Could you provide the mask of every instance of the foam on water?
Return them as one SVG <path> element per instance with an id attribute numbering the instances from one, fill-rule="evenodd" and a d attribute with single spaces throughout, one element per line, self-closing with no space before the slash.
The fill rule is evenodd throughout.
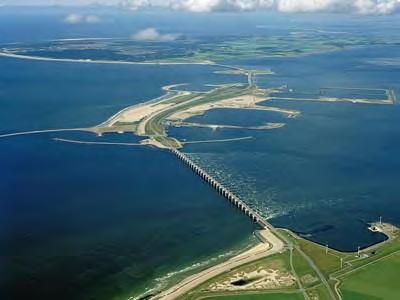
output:
<path id="1" fill-rule="evenodd" d="M 223 185 L 233 192 L 248 205 L 259 213 L 264 217 L 268 219 L 284 215 L 290 212 L 287 207 L 279 204 L 275 199 L 277 191 L 272 188 L 267 188 L 266 190 L 262 191 L 256 188 L 256 184 L 257 178 L 237 171 L 232 165 L 224 163 L 224 158 L 217 154 L 213 153 L 187 153 L 187 156 L 202 167 L 207 172 L 216 179 Z"/>
<path id="2" fill-rule="evenodd" d="M 201 261 L 174 271 L 168 273 L 153 280 L 153 284 L 146 288 L 145 288 L 144 292 L 138 295 L 129 297 L 127 300 L 138 300 L 146 298 L 154 294 L 158 293 L 167 288 L 176 282 L 189 275 L 195 273 L 224 261 L 241 253 L 251 248 L 254 244 L 254 240 L 251 242 L 246 244 L 243 248 L 236 250 L 231 250 L 214 257 Z"/>

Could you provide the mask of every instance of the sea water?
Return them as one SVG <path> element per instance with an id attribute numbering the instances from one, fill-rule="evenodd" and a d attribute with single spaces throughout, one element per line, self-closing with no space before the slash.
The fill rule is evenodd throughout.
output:
<path id="1" fill-rule="evenodd" d="M 192 157 L 227 185 L 236 188 L 240 186 L 239 193 L 248 203 L 271 220 L 274 225 L 290 228 L 301 235 L 320 243 L 345 251 L 353 251 L 359 247 L 366 247 L 384 239 L 384 235 L 372 233 L 367 229 L 369 223 L 379 220 L 381 216 L 388 222 L 400 224 L 399 181 L 400 176 L 399 143 L 400 128 L 398 124 L 400 110 L 398 105 L 360 104 L 338 102 L 294 101 L 273 99 L 259 104 L 301 111 L 301 115 L 294 119 L 286 118 L 283 114 L 260 111 L 239 111 L 235 113 L 230 109 L 211 110 L 204 115 L 191 118 L 189 122 L 246 126 L 259 126 L 269 122 L 284 122 L 286 126 L 278 129 L 259 131 L 240 129 L 221 129 L 215 130 L 191 128 L 176 128 L 172 133 L 183 139 L 195 136 L 199 140 L 253 136 L 248 140 L 215 144 L 188 144 L 184 150 Z M 258 77 L 258 85 L 266 87 L 277 87 L 287 84 L 295 93 L 312 92 L 317 93 L 322 87 L 365 88 L 378 88 L 393 89 L 397 94 L 400 90 L 400 74 L 398 66 L 376 66 L 369 63 L 370 59 L 380 57 L 397 57 L 397 47 L 364 47 L 340 52 L 288 59 L 275 59 L 247 62 L 253 66 L 271 67 L 277 75 Z M 382 95 L 377 95 L 377 99 L 383 99 Z"/>
<path id="2" fill-rule="evenodd" d="M 167 283 L 232 255 L 252 242 L 253 225 L 169 152 L 145 147 L 102 146 L 66 144 L 52 139 L 60 138 L 95 141 L 115 141 L 138 142 L 139 138 L 130 134 L 97 136 L 89 133 L 54 133 L 1 139 L 0 168 L 0 298 L 5 299 L 17 299 L 25 297 L 47 299 L 125 299 L 155 287 L 162 288 Z M 213 74 L 214 68 L 186 66 L 120 66 L 28 61 L 0 58 L 1 133 L 41 129 L 72 128 L 96 125 L 125 107 L 160 96 L 164 85 L 189 82 L 199 86 L 209 83 L 224 83 L 241 80 L 236 76 Z"/>
<path id="3" fill-rule="evenodd" d="M 254 241 L 251 237 L 254 227 L 249 221 L 168 152 L 152 148 L 65 144 L 52 139 L 65 138 L 99 141 L 137 142 L 138 138 L 127 134 L 99 137 L 86 133 L 54 133 L 0 140 L 0 298 L 5 299 L 27 298 L 54 299 L 124 299 L 141 295 L 224 258 Z M 247 137 L 253 138 L 231 143 L 187 145 L 183 150 L 249 204 L 278 226 L 287 227 L 306 237 L 342 250 L 352 250 L 382 240 L 382 236 L 366 231 L 367 222 L 376 221 L 381 214 L 387 222 L 399 223 L 398 180 L 399 176 L 398 107 L 341 103 L 292 102 L 274 100 L 263 104 L 300 110 L 302 115 L 293 120 L 277 113 L 222 110 L 211 111 L 189 121 L 242 126 L 256 126 L 271 122 L 286 122 L 286 126 L 280 129 L 261 131 L 239 129 L 170 128 L 170 134 L 186 140 L 196 140 Z M 217 68 L 206 66 L 128 66 L 29 61 L 0 58 L 0 133 L 28 130 L 93 126 L 127 106 L 162 96 L 161 86 L 189 82 L 190 88 L 204 90 L 204 84 L 245 82 L 244 78 L 213 73 Z M 396 17 L 363 18 L 338 16 L 247 14 L 239 16 L 235 14 L 195 15 L 189 14 L 109 12 L 101 9 L 95 12 L 103 18 L 102 24 L 67 25 L 62 19 L 75 9 L 26 10 L 2 8 L 0 12 L 0 42 L 32 42 L 61 38 L 92 37 L 128 37 L 136 31 L 148 27 L 157 27 L 192 37 L 231 35 L 285 35 L 297 29 L 366 33 L 381 36 L 396 35 Z M 261 69 L 270 68 L 277 74 L 257 77 L 256 82 L 260 87 L 275 87 L 287 84 L 299 93 L 316 92 L 319 88 L 329 86 L 392 88 L 399 92 L 399 67 L 372 65 L 369 60 L 396 57 L 397 46 L 376 48 L 365 48 L 298 58 L 281 58 L 229 63 Z M 80 13 L 94 13 L 90 8 Z"/>

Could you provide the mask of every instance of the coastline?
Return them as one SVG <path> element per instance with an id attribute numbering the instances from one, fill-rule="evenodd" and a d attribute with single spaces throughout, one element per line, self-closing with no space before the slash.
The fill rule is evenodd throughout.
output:
<path id="1" fill-rule="evenodd" d="M 132 296 L 125 298 L 127 300 L 140 300 L 149 299 L 158 295 L 164 291 L 174 286 L 189 277 L 215 266 L 225 262 L 230 259 L 231 259 L 251 250 L 260 244 L 259 239 L 255 236 L 254 232 L 242 240 L 227 248 L 225 248 L 213 255 L 199 259 L 193 259 L 190 263 L 182 265 L 178 265 L 165 273 L 161 273 L 155 278 L 150 281 L 142 291 L 137 292 Z"/>
<path id="2" fill-rule="evenodd" d="M 386 240 L 382 242 L 380 242 L 378 243 L 368 247 L 362 250 L 370 249 L 371 247 L 375 247 L 374 248 L 379 246 L 384 243 L 388 241 Z M 237 256 L 235 257 L 240 257 L 240 254 Z M 161 110 L 165 108 L 166 107 L 162 108 L 161 109 Z M 134 119 L 134 121 L 138 121 L 136 120 Z M 168 89 L 165 90 L 168 91 Z M 86 61 L 81 61 L 84 62 Z M 242 107 L 237 107 L 240 108 Z M 247 108 L 242 108 L 245 109 Z M 138 116 L 133 116 L 136 117 Z M 243 98 L 242 96 L 241 98 Z M 245 98 L 244 100 L 246 100 Z M 128 111 L 127 109 L 126 111 Z"/>
<path id="3" fill-rule="evenodd" d="M 272 233 L 269 229 L 266 228 L 256 232 L 258 237 L 259 243 L 247 250 L 225 261 L 190 276 L 164 291 L 150 298 L 151 300 L 163 299 L 168 300 L 175 299 L 183 295 L 192 289 L 216 276 L 232 269 L 240 266 L 280 252 L 284 250 L 284 243 Z"/>
<path id="4" fill-rule="evenodd" d="M 370 227 L 366 227 L 367 230 L 377 233 L 383 234 L 386 238 L 384 240 L 369 244 L 370 245 L 364 247 L 360 247 L 360 252 L 367 252 L 375 249 L 380 247 L 389 242 L 394 238 L 388 231 L 375 230 L 371 230 Z M 300 240 L 304 240 L 317 246 L 322 247 L 326 247 L 326 245 L 312 240 L 305 236 L 302 236 L 295 232 L 290 229 L 282 227 L 278 227 L 277 229 L 285 232 L 295 239 Z M 329 246 L 329 250 L 333 250 L 333 251 L 345 254 L 356 254 L 358 249 L 354 249 L 354 251 L 347 251 L 338 249 L 334 247 Z M 387 225 L 394 228 L 395 231 L 399 229 L 394 225 L 390 223 L 381 223 Z M 378 222 L 371 222 L 367 224 L 372 226 L 380 223 Z"/>
<path id="5" fill-rule="evenodd" d="M 138 62 L 128 61 L 106 60 L 79 59 L 59 58 L 44 57 L 38 56 L 33 56 L 17 54 L 1 51 L 0 52 L 0 56 L 4 57 L 27 60 L 46 61 L 60 62 L 79 63 L 106 64 L 129 65 L 214 65 L 215 63 L 211 61 L 193 62 L 187 61 L 189 62 L 178 62 L 156 61 L 152 62 L 150 61 Z"/>
<path id="6" fill-rule="evenodd" d="M 281 238 L 273 234 L 268 228 L 254 231 L 254 236 L 258 238 L 258 243 L 250 248 L 234 256 L 223 262 L 214 265 L 187 277 L 179 282 L 155 295 L 151 295 L 133 298 L 132 297 L 127 300 L 138 300 L 142 299 L 161 300 L 170 300 L 177 299 L 183 296 L 200 285 L 219 275 L 239 267 L 259 260 L 278 253 L 282 253 L 288 249 Z M 360 250 L 360 259 L 364 253 L 372 251 L 380 247 L 393 240 L 394 236 L 387 230 L 398 230 L 397 226 L 387 223 L 372 222 L 367 229 L 375 232 L 379 232 L 385 235 L 387 239 L 364 248 Z M 324 247 L 324 246 L 300 236 L 289 229 L 285 228 L 275 228 L 279 231 L 283 231 L 290 235 L 294 239 L 304 240 L 319 247 Z M 331 248 L 333 251 L 349 255 L 358 255 L 357 251 L 349 252 L 343 252 Z M 372 227 L 376 227 L 376 230 L 371 230 Z"/>

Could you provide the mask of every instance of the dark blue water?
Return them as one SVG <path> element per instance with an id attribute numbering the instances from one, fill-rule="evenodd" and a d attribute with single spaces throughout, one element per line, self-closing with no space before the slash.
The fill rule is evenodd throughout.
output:
<path id="1" fill-rule="evenodd" d="M 241 241 L 245 241 L 252 230 L 252 224 L 238 212 L 234 211 L 226 202 L 182 165 L 169 153 L 149 148 L 134 148 L 71 145 L 53 142 L 48 135 L 1 141 L 1 194 L 0 229 L 1 299 L 20 299 L 27 297 L 46 299 L 117 299 L 145 290 L 150 280 L 191 265 L 195 261 L 203 261 L 216 254 L 224 254 L 221 250 L 234 247 Z"/>
<path id="2" fill-rule="evenodd" d="M 197 269 L 195 263 L 202 262 L 201 267 L 251 242 L 252 224 L 178 161 L 170 153 L 150 148 L 80 145 L 55 142 L 53 138 L 71 138 L 91 140 L 137 142 L 137 138 L 127 135 L 107 135 L 101 138 L 82 132 L 19 137 L 0 141 L 0 299 L 123 299 L 143 293 L 146 289 L 178 279 Z M 398 198 L 399 158 L 399 106 L 384 106 L 273 101 L 265 104 L 302 110 L 302 115 L 296 119 L 286 119 L 283 115 L 264 112 L 217 110 L 191 120 L 198 122 L 246 126 L 262 125 L 267 122 L 284 122 L 288 125 L 281 129 L 265 131 L 171 128 L 169 133 L 182 139 L 195 140 L 253 136 L 253 139 L 230 143 L 191 145 L 184 149 L 206 169 L 277 225 L 290 228 L 314 240 L 344 250 L 350 250 L 379 241 L 384 237 L 367 232 L 365 222 L 377 220 L 381 214 L 386 221 L 399 224 L 400 207 Z M 89 126 L 97 124 L 124 107 L 162 95 L 161 86 L 189 82 L 191 89 L 206 90 L 203 85 L 243 81 L 240 77 L 212 73 L 218 68 L 198 66 L 122 66 L 24 61 L 0 58 L 0 133 L 34 129 Z M 317 29 L 363 33 L 378 36 L 396 36 L 397 16 L 381 17 L 330 16 L 251 14 L 213 14 L 207 15 L 122 12 L 117 10 L 85 9 L 78 13 L 100 15 L 103 23 L 72 26 L 63 22 L 63 17 L 77 9 L 27 9 L 0 7 L 0 42 L 35 42 L 58 38 L 97 37 L 128 37 L 138 30 L 151 26 L 188 36 L 253 35 L 287 34 L 298 29 Z M 316 92 L 319 88 L 334 85 L 399 89 L 399 67 L 370 65 L 368 59 L 395 57 L 399 49 L 392 47 L 354 49 L 343 52 L 288 59 L 282 58 L 234 63 L 253 67 L 272 68 L 276 75 L 257 77 L 257 83 L 264 87 L 287 85 L 297 92 Z"/>
<path id="3" fill-rule="evenodd" d="M 234 210 L 217 194 L 168 152 L 149 148 L 138 147 L 134 148 L 69 144 L 53 141 L 53 137 L 99 141 L 114 141 L 137 142 L 138 138 L 131 135 L 106 135 L 100 138 L 92 134 L 74 133 L 58 133 L 0 140 L 0 270 L 0 299 L 20 299 L 26 297 L 45 299 L 125 299 L 132 295 L 137 295 L 154 286 L 161 287 L 172 280 L 176 280 L 225 255 L 227 251 L 238 250 L 250 242 L 253 225 L 247 218 Z M 236 76 L 213 74 L 215 68 L 184 66 L 114 66 L 21 61 L 2 57 L 0 61 L 0 78 L 0 121 L 2 133 L 35 129 L 80 127 L 98 124 L 124 107 L 162 95 L 161 86 L 190 81 L 195 87 L 210 83 L 226 83 L 241 79 Z"/>
<path id="4" fill-rule="evenodd" d="M 285 122 L 286 126 L 280 129 L 264 131 L 221 129 L 214 131 L 205 129 L 181 128 L 173 129 L 172 133 L 181 138 L 194 137 L 199 140 L 253 136 L 254 139 L 223 144 L 209 144 L 187 145 L 185 149 L 194 159 L 208 167 L 224 184 L 233 188 L 255 208 L 271 219 L 272 223 L 278 226 L 288 227 L 302 235 L 320 243 L 327 244 L 340 250 L 351 251 L 360 246 L 365 247 L 383 239 L 382 235 L 373 234 L 367 230 L 367 223 L 378 220 L 381 215 L 386 221 L 400 224 L 399 181 L 400 175 L 399 143 L 400 129 L 398 123 L 400 112 L 399 105 L 380 105 L 272 100 L 260 104 L 298 110 L 303 113 L 296 119 L 285 119 L 283 115 L 260 112 L 214 110 L 189 120 L 208 124 L 261 125 L 267 122 Z M 395 57 L 398 49 L 374 47 L 286 60 L 276 59 L 251 63 L 272 68 L 278 75 L 260 78 L 257 84 L 267 86 L 281 86 L 286 83 L 298 93 L 316 91 L 321 87 L 330 86 L 373 88 L 392 88 L 399 92 L 400 69 L 393 67 L 372 66 L 367 61 L 372 57 Z"/>
<path id="5" fill-rule="evenodd" d="M 48 128 L 64 128 L 92 126 L 100 123 L 112 115 L 128 106 L 158 97 L 164 94 L 162 87 L 167 85 L 190 82 L 193 89 L 216 82 L 221 84 L 240 81 L 244 79 L 234 75 L 227 75 L 215 74 L 216 67 L 198 66 L 151 66 L 99 65 L 92 64 L 41 62 L 1 58 L 1 70 L 7 70 L 7 72 L 0 72 L 0 93 L 2 108 L 0 112 L 0 133 L 4 132 Z"/>

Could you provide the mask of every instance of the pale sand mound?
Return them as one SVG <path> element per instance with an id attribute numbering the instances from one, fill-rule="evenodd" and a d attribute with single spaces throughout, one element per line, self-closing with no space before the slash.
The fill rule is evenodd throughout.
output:
<path id="1" fill-rule="evenodd" d="M 298 115 L 299 111 L 278 108 L 274 107 L 262 106 L 256 104 L 269 99 L 267 98 L 256 95 L 248 94 L 249 95 L 244 95 L 221 100 L 217 102 L 207 103 L 192 107 L 185 110 L 179 111 L 170 116 L 167 120 L 174 121 L 182 121 L 191 117 L 204 114 L 207 110 L 222 108 L 249 109 L 269 111 L 277 112 L 286 114 L 290 117 L 294 117 Z"/>
<path id="2" fill-rule="evenodd" d="M 130 110 L 128 110 L 120 115 L 119 117 L 115 119 L 113 123 L 110 125 L 112 125 L 118 122 L 126 122 L 128 123 L 137 122 L 148 116 L 161 111 L 174 105 L 173 104 L 173 103 L 168 104 L 164 104 L 160 103 L 161 104 L 158 104 L 143 106 Z"/>
<path id="3" fill-rule="evenodd" d="M 197 286 L 222 273 L 227 272 L 237 267 L 248 263 L 283 251 L 284 247 L 283 242 L 268 229 L 266 228 L 258 232 L 264 242 L 237 256 L 232 258 L 227 261 L 190 276 L 167 290 L 151 298 L 152 299 L 160 299 L 169 300 L 178 298 Z"/>

